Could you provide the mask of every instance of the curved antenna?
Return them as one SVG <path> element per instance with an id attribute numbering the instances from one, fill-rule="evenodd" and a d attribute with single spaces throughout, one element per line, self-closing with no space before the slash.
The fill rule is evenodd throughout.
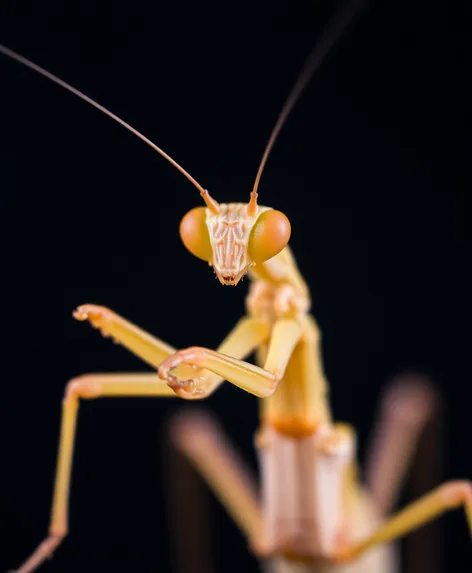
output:
<path id="1" fill-rule="evenodd" d="M 67 90 L 71 92 L 97 109 L 124 127 L 156 151 L 177 169 L 199 190 L 202 197 L 210 210 L 216 214 L 219 210 L 219 205 L 209 194 L 190 174 L 165 152 L 150 140 L 126 122 L 103 106 L 80 91 L 38 65 L 6 47 L 0 44 L 0 52 L 42 75 Z"/>
<path id="2" fill-rule="evenodd" d="M 348 5 L 323 35 L 320 40 L 315 46 L 305 62 L 293 88 L 289 94 L 271 134 L 263 155 L 255 180 L 252 192 L 251 191 L 250 209 L 254 210 L 257 200 L 257 191 L 261 177 L 270 153 L 277 138 L 282 128 L 294 106 L 315 71 L 321 64 L 329 51 L 342 34 L 349 24 L 357 14 L 364 3 L 364 0 L 357 0 Z"/>

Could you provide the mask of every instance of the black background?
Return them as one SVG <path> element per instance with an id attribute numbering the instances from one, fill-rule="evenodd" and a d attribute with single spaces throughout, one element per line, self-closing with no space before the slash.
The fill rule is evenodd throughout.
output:
<path id="1" fill-rule="evenodd" d="M 468 26 L 460 4 L 436 0 L 370 1 L 357 22 L 330 53 L 287 123 L 269 161 L 260 188 L 260 201 L 286 212 L 293 226 L 291 245 L 313 294 L 313 309 L 324 335 L 323 350 L 335 416 L 358 427 L 361 459 L 382 386 L 390 377 L 408 367 L 429 374 L 442 390 L 447 424 L 445 478 L 471 478 L 470 443 L 470 252 L 466 224 L 465 161 L 471 145 L 465 128 Z M 21 66 L 0 56 L 1 235 L 2 305 L 1 411 L 0 570 L 16 566 L 46 534 L 54 471 L 61 399 L 67 379 L 84 372 L 146 369 L 136 358 L 71 318 L 73 307 L 85 302 L 105 304 L 178 348 L 193 344 L 215 347 L 243 312 L 247 282 L 235 289 L 221 287 L 208 267 L 185 252 L 178 235 L 179 220 L 188 209 L 200 204 L 198 193 L 183 177 L 136 138 L 86 104 Z M 183 164 L 220 202 L 246 200 L 271 128 L 308 52 L 335 12 L 337 4 L 329 1 L 276 3 L 41 2 L 1 2 L 0 41 L 62 77 L 130 122 Z M 162 465 L 162 436 L 166 419 L 179 405 L 176 400 L 116 399 L 83 403 L 80 416 L 71 501 L 71 534 L 45 571 L 169 571 L 171 566 Z M 257 424 L 257 404 L 254 398 L 227 384 L 207 402 L 253 465 L 252 436 Z M 257 570 L 242 537 L 216 502 L 210 501 L 219 571 Z M 470 571 L 471 555 L 464 514 L 458 511 L 443 519 L 445 571 Z"/>

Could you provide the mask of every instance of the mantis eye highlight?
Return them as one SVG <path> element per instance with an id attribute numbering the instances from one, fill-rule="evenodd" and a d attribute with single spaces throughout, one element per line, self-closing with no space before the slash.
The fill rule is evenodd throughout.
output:
<path id="1" fill-rule="evenodd" d="M 254 262 L 259 263 L 266 261 L 279 253 L 287 244 L 290 238 L 291 232 L 291 226 L 289 220 L 282 212 L 275 210 L 269 210 L 263 212 L 258 218 L 253 228 L 249 239 L 248 250 L 249 255 Z"/>
<path id="2" fill-rule="evenodd" d="M 196 207 L 188 212 L 182 219 L 180 225 L 179 232 L 181 239 L 188 251 L 198 258 L 208 262 L 212 260 L 213 254 L 208 229 L 206 223 L 206 207 Z"/>

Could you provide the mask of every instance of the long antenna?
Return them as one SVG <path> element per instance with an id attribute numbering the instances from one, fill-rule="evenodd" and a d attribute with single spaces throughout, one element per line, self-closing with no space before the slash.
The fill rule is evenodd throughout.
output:
<path id="1" fill-rule="evenodd" d="M 165 152 L 150 140 L 134 128 L 119 117 L 80 91 L 38 65 L 6 47 L 0 44 L 0 52 L 42 75 L 69 91 L 96 108 L 124 127 L 156 151 L 183 174 L 198 190 L 210 209 L 217 209 L 218 204 L 209 195 L 208 191 L 203 188 L 190 174 Z"/>
<path id="2" fill-rule="evenodd" d="M 251 197 L 253 202 L 257 199 L 257 191 L 261 177 L 269 155 L 278 136 L 282 128 L 294 106 L 315 71 L 321 64 L 329 51 L 361 9 L 366 0 L 355 0 L 345 7 L 339 16 L 326 31 L 319 41 L 315 46 L 305 62 L 303 67 L 284 105 L 272 132 L 262 158 L 255 180 Z"/>

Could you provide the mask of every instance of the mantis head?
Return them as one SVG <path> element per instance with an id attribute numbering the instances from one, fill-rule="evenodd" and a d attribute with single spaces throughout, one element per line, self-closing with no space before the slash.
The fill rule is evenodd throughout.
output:
<path id="1" fill-rule="evenodd" d="M 94 100 L 41 67 L 6 47 L 0 44 L 0 53 L 10 57 L 49 79 L 88 103 L 121 125 L 151 147 L 171 164 L 195 186 L 206 203 L 206 207 L 198 207 L 191 210 L 183 217 L 180 226 L 180 236 L 186 248 L 195 256 L 212 266 L 220 282 L 225 285 L 236 285 L 252 266 L 261 264 L 275 256 L 284 249 L 289 240 L 291 232 L 290 222 L 282 212 L 257 204 L 259 182 L 270 152 L 284 123 L 314 71 L 320 64 L 327 51 L 349 20 L 347 18 L 342 26 L 337 26 L 336 32 L 323 38 L 320 47 L 316 47 L 307 60 L 283 107 L 265 148 L 248 203 L 237 203 L 219 204 L 209 194 L 183 167 L 159 147 L 129 124 Z"/>
<path id="2" fill-rule="evenodd" d="M 345 19 L 342 26 L 337 26 L 335 33 L 326 35 L 308 58 L 280 113 L 263 154 L 248 203 L 237 203 L 219 204 L 209 194 L 184 168 L 159 147 L 129 124 L 94 100 L 41 67 L 6 47 L 0 44 L 0 52 L 46 77 L 91 105 L 121 125 L 151 147 L 171 164 L 195 186 L 206 203 L 206 207 L 198 207 L 191 210 L 183 217 L 180 226 L 180 236 L 186 248 L 195 256 L 207 262 L 214 270 L 221 283 L 225 285 L 236 285 L 252 266 L 261 264 L 273 257 L 283 250 L 289 241 L 291 230 L 289 221 L 283 213 L 257 204 L 257 189 L 268 157 L 281 129 L 312 74 L 322 61 L 324 56 L 350 19 Z"/>
<path id="3" fill-rule="evenodd" d="M 189 211 L 183 218 L 180 225 L 180 236 L 186 248 L 195 256 L 209 263 L 213 268 L 220 282 L 224 285 L 236 285 L 248 271 L 250 267 L 264 262 L 278 254 L 288 243 L 291 231 L 290 223 L 287 217 L 281 212 L 270 208 L 257 205 L 257 192 L 252 192 L 249 203 L 238 203 L 218 204 L 206 191 L 201 194 L 208 207 L 197 207 Z"/>
<path id="4" fill-rule="evenodd" d="M 290 237 L 290 222 L 282 212 L 257 205 L 257 189 L 268 157 L 282 127 L 313 73 L 317 69 L 332 46 L 363 4 L 358 2 L 348 8 L 348 12 L 341 18 L 335 20 L 330 30 L 322 36 L 320 45 L 316 46 L 306 61 L 299 76 L 286 101 L 274 127 L 262 157 L 248 204 L 240 203 L 218 204 L 200 184 L 180 165 L 159 147 L 137 130 L 94 100 L 28 59 L 0 44 L 0 53 L 6 55 L 49 79 L 88 103 L 121 125 L 143 141 L 162 156 L 179 171 L 198 189 L 207 206 L 191 209 L 183 218 L 180 225 L 180 235 L 185 246 L 193 255 L 208 262 L 213 268 L 220 282 L 225 285 L 236 285 L 247 272 L 251 266 L 263 263 L 278 254 L 286 245 Z"/>

